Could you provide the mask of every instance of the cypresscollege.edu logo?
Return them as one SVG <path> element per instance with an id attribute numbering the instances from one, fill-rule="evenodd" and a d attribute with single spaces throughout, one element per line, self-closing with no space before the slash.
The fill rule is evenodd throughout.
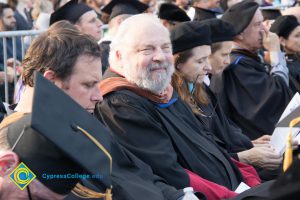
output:
<path id="1" fill-rule="evenodd" d="M 28 186 L 36 177 L 36 176 L 22 161 L 12 172 L 9 176 L 12 181 L 18 186 L 20 190 L 22 190 Z"/>
<path id="2" fill-rule="evenodd" d="M 24 190 L 36 177 L 36 176 L 22 161 L 11 173 L 9 176 L 10 180 L 11 180 L 18 186 L 20 190 Z M 103 179 L 103 175 L 99 174 L 90 175 L 90 174 L 69 173 L 66 174 L 52 174 L 42 173 L 41 179 L 51 180 L 49 181 L 56 179 Z"/>
<path id="3" fill-rule="evenodd" d="M 42 176 L 42 178 L 47 180 L 58 179 L 103 179 L 103 176 L 98 174 L 91 175 L 89 174 L 80 174 L 76 173 L 60 174 L 49 174 L 43 173 Z"/>

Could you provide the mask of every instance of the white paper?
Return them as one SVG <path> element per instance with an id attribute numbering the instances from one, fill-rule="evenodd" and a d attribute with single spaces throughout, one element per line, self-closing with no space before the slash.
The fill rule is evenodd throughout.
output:
<path id="1" fill-rule="evenodd" d="M 275 149 L 275 151 L 281 155 L 285 152 L 286 146 L 287 138 L 289 131 L 289 127 L 276 127 L 271 137 L 270 143 Z M 296 109 L 300 106 L 300 96 L 298 92 L 293 96 L 293 97 L 287 106 L 280 118 L 278 123 Z M 300 128 L 296 127 L 293 127 L 292 130 L 292 140 L 300 140 L 300 136 L 298 135 L 300 130 Z M 299 137 L 296 139 L 297 135 Z"/>
<path id="2" fill-rule="evenodd" d="M 279 122 L 287 116 L 297 108 L 300 106 L 300 96 L 298 92 L 293 96 L 293 97 L 289 103 L 281 116 L 279 120 Z"/>
<path id="3" fill-rule="evenodd" d="M 289 127 L 276 127 L 271 137 L 270 143 L 275 149 L 275 151 L 281 155 L 285 152 L 287 140 L 287 138 L 289 131 Z M 292 140 L 300 140 L 300 133 L 299 135 L 300 128 L 298 127 L 293 127 L 292 130 Z"/>
<path id="4" fill-rule="evenodd" d="M 235 191 L 235 192 L 239 194 L 251 188 L 246 184 L 243 182 L 241 182 Z"/>

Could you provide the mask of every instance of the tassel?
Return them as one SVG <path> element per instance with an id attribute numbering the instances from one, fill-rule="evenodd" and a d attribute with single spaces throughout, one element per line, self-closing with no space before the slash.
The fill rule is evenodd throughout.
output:
<path id="1" fill-rule="evenodd" d="M 286 150 L 284 156 L 283 171 L 286 171 L 292 163 L 293 156 L 292 141 L 291 130 L 288 135 L 286 147 Z"/>
<path id="2" fill-rule="evenodd" d="M 298 117 L 290 121 L 289 126 L 289 133 L 287 139 L 286 150 L 284 156 L 283 171 L 286 171 L 292 163 L 293 157 L 292 140 L 292 127 L 293 127 L 300 122 L 300 117 Z"/>
<path id="3" fill-rule="evenodd" d="M 72 189 L 72 193 L 81 198 L 104 198 L 104 200 L 112 200 L 112 190 L 110 187 L 108 190 L 107 188 L 105 193 L 102 193 L 94 191 L 84 186 L 79 183 L 77 183 L 77 184 L 73 190 Z"/>

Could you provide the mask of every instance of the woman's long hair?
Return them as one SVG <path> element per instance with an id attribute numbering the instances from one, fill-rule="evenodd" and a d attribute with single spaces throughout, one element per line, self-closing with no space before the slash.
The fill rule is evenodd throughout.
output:
<path id="1" fill-rule="evenodd" d="M 176 70 L 172 77 L 172 84 L 173 88 L 177 91 L 181 99 L 185 101 L 192 109 L 192 111 L 196 114 L 203 114 L 201 110 L 199 108 L 198 104 L 202 104 L 207 105 L 208 103 L 208 97 L 205 91 L 204 86 L 203 84 L 199 83 L 198 84 L 196 80 L 193 81 L 195 82 L 194 87 L 193 94 L 190 93 L 188 86 L 188 82 L 185 78 L 183 74 L 178 69 L 178 65 L 184 63 L 193 55 L 191 49 L 179 53 L 174 55 L 174 59 L 175 67 Z"/>

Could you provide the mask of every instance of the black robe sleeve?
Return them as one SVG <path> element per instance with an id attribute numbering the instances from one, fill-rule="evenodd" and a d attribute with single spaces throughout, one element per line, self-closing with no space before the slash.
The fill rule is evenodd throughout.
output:
<path id="1" fill-rule="evenodd" d="M 273 76 L 269 75 L 265 68 L 265 65 L 251 58 L 244 56 L 236 62 L 236 57 L 233 56 L 233 62 L 223 73 L 223 78 L 222 76 L 223 83 L 221 95 L 222 99 L 221 99 L 227 113 L 249 138 L 254 139 L 266 134 L 272 134 L 276 124 L 285 108 L 291 98 L 291 92 L 280 76 Z"/>
<path id="2" fill-rule="evenodd" d="M 299 92 L 300 92 L 300 58 L 296 57 L 296 58 L 291 57 L 289 61 L 289 58 L 287 61 L 287 65 L 289 69 L 289 85 L 291 89 L 294 93 Z"/>
<path id="3" fill-rule="evenodd" d="M 247 150 L 253 147 L 250 138 L 243 134 L 241 129 L 234 124 L 230 119 L 224 112 L 217 98 L 210 89 L 211 88 L 206 87 L 206 89 L 207 93 L 210 98 L 210 104 L 208 105 L 209 109 L 210 107 L 209 112 L 213 114 L 211 114 L 211 122 L 210 127 L 212 132 L 221 140 L 225 142 L 227 151 L 230 153 L 236 153 L 242 151 Z"/>
<path id="4" fill-rule="evenodd" d="M 153 174 L 151 168 L 118 143 L 116 140 L 112 144 L 113 168 L 112 176 L 113 184 L 113 190 L 114 194 L 113 199 L 120 200 L 136 200 L 145 199 L 151 200 L 155 199 L 159 200 L 176 200 L 182 196 L 183 196 L 183 190 L 179 190 L 167 184 L 165 180 L 158 176 Z"/>

